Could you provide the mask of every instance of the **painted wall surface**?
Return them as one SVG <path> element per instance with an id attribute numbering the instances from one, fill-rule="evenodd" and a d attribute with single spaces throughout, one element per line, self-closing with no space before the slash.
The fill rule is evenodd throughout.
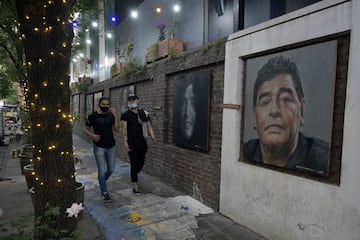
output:
<path id="1" fill-rule="evenodd" d="M 231 104 L 242 105 L 242 97 L 244 62 L 240 57 L 286 46 L 345 32 L 350 31 L 350 50 L 348 71 L 346 100 L 342 152 L 340 185 L 334 185 L 245 163 L 239 160 L 241 150 L 241 110 L 228 108 L 223 109 L 220 199 L 220 212 L 241 224 L 255 231 L 272 240 L 305 240 L 309 239 L 326 240 L 359 240 L 360 232 L 360 204 L 359 178 L 360 164 L 358 157 L 358 143 L 360 139 L 360 93 L 360 60 L 358 56 L 360 49 L 360 1 L 327 0 L 285 15 L 230 35 L 226 48 L 224 94 L 224 104 Z"/>

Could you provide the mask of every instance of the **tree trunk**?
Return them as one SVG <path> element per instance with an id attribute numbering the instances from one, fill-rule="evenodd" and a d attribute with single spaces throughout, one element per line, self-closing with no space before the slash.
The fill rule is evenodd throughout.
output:
<path id="1" fill-rule="evenodd" d="M 75 183 L 72 141 L 72 130 L 70 108 L 69 67 L 71 55 L 71 47 L 73 36 L 73 32 L 71 23 L 74 0 L 15 0 L 19 19 L 19 25 L 25 50 L 28 82 L 28 102 L 30 109 L 30 116 L 33 151 L 33 159 L 36 182 L 35 191 L 35 217 L 42 216 L 40 223 L 36 223 L 36 226 L 46 224 L 55 231 L 68 230 L 57 236 L 53 236 L 44 230 L 36 233 L 35 239 L 47 239 L 51 237 L 57 239 L 70 236 L 76 226 L 76 219 L 67 217 L 66 210 L 75 200 Z M 60 207 L 61 214 L 50 223 L 43 217 L 48 207 Z"/>

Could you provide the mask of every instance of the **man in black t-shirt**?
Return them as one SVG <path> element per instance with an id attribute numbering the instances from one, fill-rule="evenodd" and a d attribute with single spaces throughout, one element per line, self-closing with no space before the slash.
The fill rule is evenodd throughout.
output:
<path id="1" fill-rule="evenodd" d="M 156 141 L 154 133 L 152 126 L 150 122 L 150 117 L 148 112 L 142 109 L 138 108 L 139 101 L 138 97 L 134 93 L 130 93 L 128 97 L 128 105 L 129 109 L 121 115 L 122 132 L 124 139 L 124 145 L 125 149 L 129 156 L 130 160 L 131 170 L 130 169 L 131 180 L 133 183 L 133 193 L 140 193 L 139 189 L 138 180 L 138 174 L 142 169 L 144 165 L 145 156 L 147 151 L 147 143 L 145 137 L 149 134 L 154 143 Z"/>
<path id="2" fill-rule="evenodd" d="M 116 110 L 114 108 L 110 108 L 110 99 L 106 97 L 101 97 L 99 101 L 99 109 L 88 116 L 88 117 L 84 131 L 92 139 L 94 148 L 94 155 L 97 163 L 98 171 L 98 179 L 104 202 L 110 202 L 111 199 L 108 193 L 106 181 L 111 176 L 115 169 L 115 141 L 113 131 L 119 131 L 119 123 Z M 89 131 L 91 127 L 94 131 Z"/>

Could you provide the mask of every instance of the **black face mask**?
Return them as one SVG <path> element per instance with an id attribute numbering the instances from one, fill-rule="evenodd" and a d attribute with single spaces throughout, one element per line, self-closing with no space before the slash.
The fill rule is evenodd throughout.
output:
<path id="1" fill-rule="evenodd" d="M 100 107 L 101 111 L 104 113 L 108 111 L 109 109 L 109 107 Z"/>

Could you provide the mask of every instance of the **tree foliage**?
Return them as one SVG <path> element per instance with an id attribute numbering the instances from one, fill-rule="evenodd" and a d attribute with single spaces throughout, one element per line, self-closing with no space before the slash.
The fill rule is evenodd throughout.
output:
<path id="1" fill-rule="evenodd" d="M 4 98 L 15 95 L 17 96 L 17 94 L 14 90 L 13 86 L 13 82 L 23 83 L 25 80 L 25 69 L 23 65 L 23 47 L 21 42 L 19 38 L 20 37 L 17 26 L 17 17 L 15 3 L 13 0 L 2 0 L 0 3 L 0 69 L 0 98 Z"/>

